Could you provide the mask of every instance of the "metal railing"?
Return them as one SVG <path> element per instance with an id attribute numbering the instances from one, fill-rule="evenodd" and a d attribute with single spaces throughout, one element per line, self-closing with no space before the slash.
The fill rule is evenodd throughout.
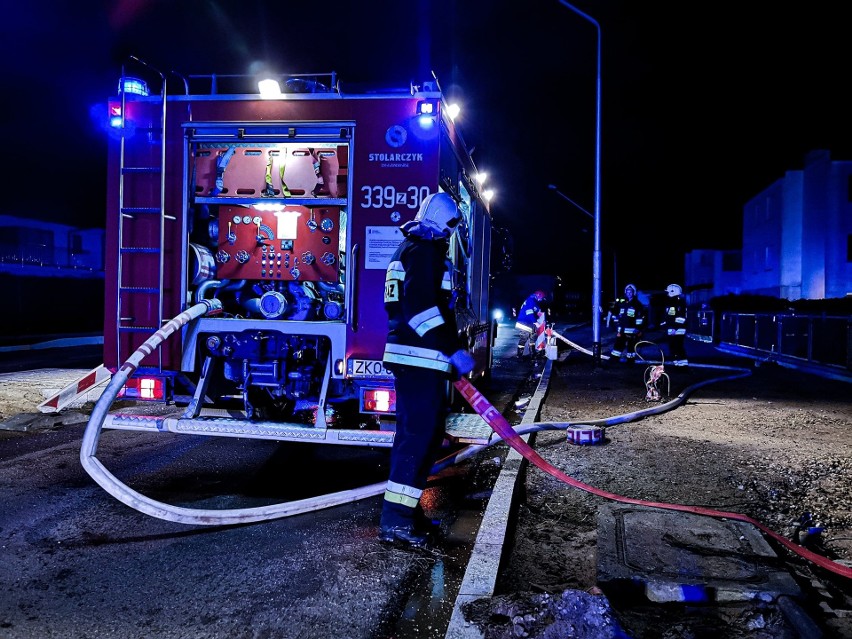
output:
<path id="1" fill-rule="evenodd" d="M 720 317 L 712 310 L 691 311 L 688 321 L 688 333 L 691 338 L 714 343 L 756 358 L 782 361 L 799 365 L 810 365 L 836 368 L 841 371 L 852 372 L 852 316 L 804 315 L 785 313 L 754 313 L 722 312 Z"/>

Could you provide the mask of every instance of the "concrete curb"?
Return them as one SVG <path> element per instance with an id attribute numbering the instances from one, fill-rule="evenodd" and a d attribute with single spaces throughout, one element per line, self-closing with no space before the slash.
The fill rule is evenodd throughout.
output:
<path id="1" fill-rule="evenodd" d="M 489 598 L 493 596 L 507 538 L 508 526 L 514 503 L 516 489 L 523 484 L 527 460 L 514 449 L 510 449 L 492 490 L 457 597 L 445 637 L 449 639 L 483 639 L 484 635 L 478 627 L 466 621 L 461 608 L 465 605 L 480 598 Z M 552 368 L 552 360 L 547 359 L 537 387 L 524 414 L 521 425 L 529 425 L 538 421 L 542 403 L 546 395 Z M 530 434 L 521 436 L 527 444 Z"/>

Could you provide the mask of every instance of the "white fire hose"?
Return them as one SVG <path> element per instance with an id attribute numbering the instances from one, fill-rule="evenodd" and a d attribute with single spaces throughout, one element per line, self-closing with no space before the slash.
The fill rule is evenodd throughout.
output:
<path id="1" fill-rule="evenodd" d="M 104 490 L 123 503 L 141 512 L 157 518 L 184 524 L 225 525 L 248 523 L 275 519 L 331 507 L 378 495 L 385 491 L 386 481 L 362 487 L 295 501 L 243 509 L 199 509 L 175 506 L 154 500 L 130 488 L 107 470 L 95 456 L 101 431 L 110 407 L 129 378 L 138 367 L 143 358 L 151 353 L 170 336 L 191 321 L 206 314 L 216 314 L 221 312 L 221 302 L 217 299 L 203 300 L 168 322 L 136 350 L 114 375 L 94 407 L 83 436 L 80 457 L 84 469 Z"/>

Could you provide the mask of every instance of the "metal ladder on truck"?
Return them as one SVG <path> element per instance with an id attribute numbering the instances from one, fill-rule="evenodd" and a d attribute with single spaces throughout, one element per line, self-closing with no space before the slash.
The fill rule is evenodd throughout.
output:
<path id="1" fill-rule="evenodd" d="M 159 99 L 133 97 L 133 123 L 128 117 L 128 89 L 132 90 L 132 82 L 123 64 L 120 84 L 121 126 L 118 198 L 119 202 L 117 276 L 116 350 L 119 365 L 164 324 L 164 250 L 167 223 L 176 221 L 176 216 L 167 214 L 165 196 L 167 85 L 165 75 L 133 55 L 132 60 L 152 70 L 160 77 L 161 85 Z M 142 364 L 162 371 L 163 361 L 162 346 L 146 358 Z"/>

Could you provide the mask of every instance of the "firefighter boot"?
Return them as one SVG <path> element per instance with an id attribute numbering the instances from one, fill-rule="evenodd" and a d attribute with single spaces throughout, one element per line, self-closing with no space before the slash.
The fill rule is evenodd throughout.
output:
<path id="1" fill-rule="evenodd" d="M 425 548 L 428 543 L 428 538 L 426 534 L 415 531 L 413 525 L 404 525 L 400 526 L 380 526 L 379 531 L 379 537 L 380 541 L 392 544 L 396 546 L 418 548 Z"/>

